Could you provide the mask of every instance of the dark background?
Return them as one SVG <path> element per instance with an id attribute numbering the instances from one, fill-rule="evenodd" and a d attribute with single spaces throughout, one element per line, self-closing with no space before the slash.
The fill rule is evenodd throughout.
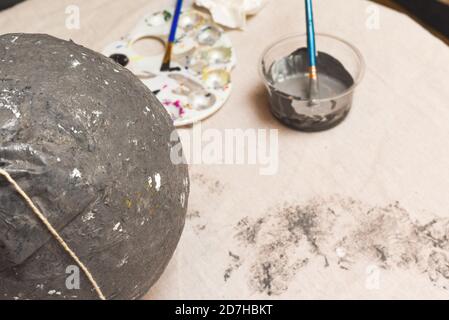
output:
<path id="1" fill-rule="evenodd" d="M 0 0 L 0 10 L 7 8 L 11 6 L 20 2 L 25 1 L 23 0 Z"/>
<path id="2" fill-rule="evenodd" d="M 449 44 L 449 5 L 442 2 L 449 3 L 449 0 L 372 0 L 374 1 L 386 5 L 404 12 L 410 15 L 426 27 L 432 32 L 444 40 Z M 0 0 L 0 10 L 5 9 L 25 0 Z"/>
<path id="3" fill-rule="evenodd" d="M 449 0 L 370 0 L 403 12 L 410 16 L 448 44 L 449 46 Z"/>
<path id="4" fill-rule="evenodd" d="M 446 38 L 449 38 L 449 5 L 439 1 L 430 0 L 394 0 L 398 3 L 403 7 L 413 13 L 418 17 L 422 19 L 427 24 L 443 33 Z"/>

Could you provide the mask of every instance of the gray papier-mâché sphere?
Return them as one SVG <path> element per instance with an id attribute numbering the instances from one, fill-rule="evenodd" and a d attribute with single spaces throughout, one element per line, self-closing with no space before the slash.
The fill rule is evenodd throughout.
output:
<path id="1" fill-rule="evenodd" d="M 30 34 L 7 34 L 0 37 L 0 168 L 8 172 L 44 215 L 92 275 L 106 299 L 135 299 L 144 296 L 161 275 L 173 254 L 184 226 L 189 190 L 188 170 L 184 162 L 177 164 L 171 160 L 174 148 L 179 151 L 180 142 L 168 114 L 147 87 L 130 72 L 108 58 L 79 45 L 46 35 Z M 0 299 L 96 299 L 100 296 L 83 271 L 6 179 L 0 175 Z"/>

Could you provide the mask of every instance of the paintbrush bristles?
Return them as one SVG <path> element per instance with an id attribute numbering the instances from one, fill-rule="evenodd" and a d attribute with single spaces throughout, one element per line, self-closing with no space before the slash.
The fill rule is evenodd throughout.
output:
<path id="1" fill-rule="evenodd" d="M 165 53 L 161 67 L 160 71 L 170 71 L 171 55 L 172 55 L 173 47 L 174 42 L 175 44 L 176 38 L 176 30 L 177 32 L 179 18 L 181 14 L 182 5 L 183 1 L 181 0 L 177 0 L 176 5 L 176 6 L 172 20 L 172 23 L 168 40 Z"/>
<path id="2" fill-rule="evenodd" d="M 165 54 L 163 60 L 163 62 L 161 66 L 161 71 L 169 71 L 170 69 L 170 64 L 173 47 L 173 43 L 172 42 L 168 42 L 166 48 Z"/>

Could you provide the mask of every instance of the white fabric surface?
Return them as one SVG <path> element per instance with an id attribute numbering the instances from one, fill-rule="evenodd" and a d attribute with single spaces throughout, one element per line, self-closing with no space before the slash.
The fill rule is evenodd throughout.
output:
<path id="1" fill-rule="evenodd" d="M 357 259 L 349 270 L 340 269 L 332 257 L 330 266 L 324 266 L 323 260 L 301 243 L 296 249 L 290 246 L 285 251 L 292 263 L 303 254 L 301 250 L 309 250 L 304 255 L 311 258 L 304 267 L 275 266 L 271 275 L 278 291 L 268 296 L 269 288 L 260 289 L 255 278 L 261 247 L 257 244 L 246 247 L 239 241 L 237 225 L 242 218 L 275 221 L 278 208 L 291 204 L 303 204 L 318 196 L 321 202 L 333 195 L 343 199 L 352 198 L 366 206 L 384 206 L 398 201 L 410 217 L 424 223 L 435 217 L 449 217 L 449 92 L 448 88 L 449 50 L 443 43 L 406 16 L 363 0 L 315 0 L 316 30 L 345 38 L 360 49 L 367 63 L 365 78 L 356 93 L 353 109 L 348 118 L 339 126 L 329 131 L 313 134 L 300 133 L 283 127 L 269 114 L 265 92 L 257 72 L 257 61 L 263 49 L 270 43 L 288 33 L 305 33 L 303 1 L 277 0 L 271 2 L 255 17 L 249 20 L 245 31 L 229 31 L 238 53 L 238 65 L 233 74 L 234 90 L 227 104 L 215 115 L 203 122 L 204 128 L 266 128 L 279 129 L 279 173 L 273 176 L 260 176 L 257 166 L 230 165 L 226 166 L 194 165 L 190 168 L 192 183 L 189 205 L 189 218 L 177 251 L 163 276 L 146 297 L 150 299 L 260 298 L 448 298 L 449 291 L 433 284 L 426 273 L 416 267 L 404 268 L 394 265 L 379 269 L 379 285 L 374 289 L 366 285 L 370 265 L 380 265 L 369 256 Z M 107 44 L 127 33 L 144 12 L 173 6 L 173 1 L 139 0 L 29 0 L 0 14 L 0 29 L 2 33 L 15 32 L 47 33 L 76 42 L 99 51 Z M 73 4 L 81 8 L 81 30 L 70 30 L 65 27 L 66 7 Z M 366 21 L 377 7 L 379 15 L 379 30 L 366 28 Z M 265 236 L 270 234 L 270 222 L 263 222 L 262 227 Z M 233 272 L 225 282 L 224 275 L 231 265 Z M 268 243 L 266 238 L 257 237 L 260 244 Z M 240 258 L 238 263 L 230 257 L 230 252 Z M 270 211 L 275 216 L 268 219 Z"/>

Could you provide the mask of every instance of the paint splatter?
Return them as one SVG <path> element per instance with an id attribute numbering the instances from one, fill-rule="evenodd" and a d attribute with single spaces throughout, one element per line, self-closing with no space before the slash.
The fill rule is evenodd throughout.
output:
<path id="1" fill-rule="evenodd" d="M 199 211 L 198 210 L 194 210 L 192 211 L 188 211 L 187 216 L 186 214 L 186 219 L 190 220 L 193 219 L 200 218 L 201 216 Z"/>
<path id="2" fill-rule="evenodd" d="M 115 266 L 119 268 L 120 268 L 127 264 L 129 259 L 129 256 L 127 255 L 125 255 L 123 259 L 121 259 L 119 263 Z"/>
<path id="3" fill-rule="evenodd" d="M 185 204 L 186 196 L 184 192 L 182 192 L 180 196 L 180 203 L 183 208 L 184 208 Z"/>
<path id="4" fill-rule="evenodd" d="M 161 186 L 161 177 L 159 173 L 156 173 L 154 177 L 155 183 L 155 188 L 158 192 L 160 190 Z"/>
<path id="5" fill-rule="evenodd" d="M 251 222 L 250 222 L 248 216 L 240 221 L 239 222 L 237 227 L 240 231 L 236 234 L 236 238 L 240 239 L 242 243 L 251 244 L 256 244 L 256 238 L 261 228 L 264 221 L 264 219 L 258 219 L 255 223 Z"/>
<path id="6" fill-rule="evenodd" d="M 417 276 L 426 276 L 430 284 L 445 289 L 449 289 L 449 219 L 436 218 L 425 224 L 414 221 L 408 212 L 397 202 L 383 206 L 372 206 L 356 200 L 339 196 L 333 196 L 325 198 L 315 198 L 303 204 L 287 204 L 274 209 L 260 219 L 243 218 L 235 227 L 235 238 L 239 244 L 231 251 L 241 257 L 246 257 L 239 267 L 243 265 L 249 270 L 249 285 L 253 291 L 270 295 L 279 295 L 288 289 L 290 283 L 297 274 L 312 261 L 321 264 L 322 268 L 351 270 L 358 264 L 374 264 L 385 270 L 399 269 Z M 225 271 L 225 278 L 230 282 L 231 274 L 228 267 Z"/>
<path id="7" fill-rule="evenodd" d="M 54 294 L 58 295 L 61 295 L 61 292 L 59 292 L 61 291 L 51 290 L 47 292 L 49 293 L 47 294 L 52 295 L 56 295 Z"/>
<path id="8" fill-rule="evenodd" d="M 173 101 L 171 100 L 166 99 L 162 101 L 162 104 L 166 107 L 172 106 L 176 109 L 178 114 L 177 115 L 173 115 L 172 113 L 172 116 L 176 118 L 180 118 L 185 114 L 185 110 L 183 106 L 182 105 L 180 100 L 175 100 Z"/>
<path id="9" fill-rule="evenodd" d="M 77 67 L 81 64 L 78 60 L 74 59 L 73 61 L 72 59 L 71 66 L 72 68 L 76 68 Z"/>
<path id="10" fill-rule="evenodd" d="M 224 281 L 226 282 L 231 276 L 234 270 L 239 268 L 240 267 L 242 263 L 240 257 L 229 251 L 228 254 L 231 260 L 231 262 L 225 271 L 224 276 Z"/>
<path id="11" fill-rule="evenodd" d="M 80 179 L 82 175 L 80 171 L 78 171 L 80 170 L 76 168 L 71 172 L 70 177 L 73 179 Z"/>
<path id="12" fill-rule="evenodd" d="M 192 210 L 187 212 L 186 218 L 188 221 L 188 225 L 193 231 L 196 235 L 200 235 L 202 231 L 206 230 L 206 223 L 198 210 Z"/>
<path id="13" fill-rule="evenodd" d="M 18 107 L 14 102 L 13 104 L 13 99 L 16 95 L 20 96 L 22 95 L 19 91 L 15 90 L 11 90 L 3 89 L 0 93 L 0 109 L 4 109 L 9 110 L 18 120 L 21 116 L 21 112 L 20 112 Z"/>
<path id="14" fill-rule="evenodd" d="M 192 177 L 192 181 L 193 181 L 200 184 L 202 188 L 206 188 L 208 193 L 214 194 L 218 195 L 222 193 L 224 189 L 224 185 L 218 180 L 213 179 L 209 178 L 202 174 L 193 174 Z"/>
<path id="15" fill-rule="evenodd" d="M 91 220 L 95 219 L 95 215 L 94 212 L 90 211 L 89 212 L 82 216 L 81 218 L 84 223 L 85 223 Z"/>
<path id="16" fill-rule="evenodd" d="M 187 226 L 192 229 L 195 234 L 200 235 L 207 227 L 208 221 L 208 217 L 202 215 L 201 213 L 211 213 L 216 211 L 216 207 L 220 206 L 222 202 L 221 196 L 220 196 L 224 189 L 224 185 L 219 180 L 200 174 L 194 173 L 191 178 L 192 184 L 192 188 L 197 189 L 196 193 L 207 194 L 208 200 L 208 204 L 207 208 L 204 208 L 204 202 L 201 203 L 201 211 L 195 202 L 189 202 L 187 217 L 186 217 L 188 221 Z M 188 179 L 185 179 L 183 183 L 185 187 L 188 191 L 190 183 Z M 187 203 L 187 199 L 186 197 L 185 203 Z"/>
<path id="17" fill-rule="evenodd" d="M 123 228 L 121 227 L 121 223 L 119 222 L 115 224 L 113 228 L 113 231 L 123 232 Z"/>

